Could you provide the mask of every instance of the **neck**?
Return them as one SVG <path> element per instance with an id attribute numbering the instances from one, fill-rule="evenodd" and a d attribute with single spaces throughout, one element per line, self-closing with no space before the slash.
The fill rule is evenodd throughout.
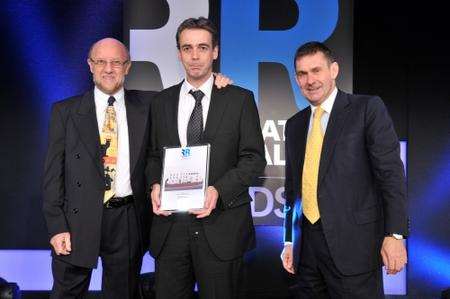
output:
<path id="1" fill-rule="evenodd" d="M 194 78 L 187 76 L 186 78 L 187 82 L 197 89 L 207 81 L 210 77 L 212 73 L 211 71 L 209 74 L 201 78 Z"/>

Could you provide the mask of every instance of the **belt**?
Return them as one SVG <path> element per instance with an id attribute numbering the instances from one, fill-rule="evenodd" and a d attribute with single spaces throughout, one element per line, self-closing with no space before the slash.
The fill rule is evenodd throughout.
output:
<path id="1" fill-rule="evenodd" d="M 104 208 L 109 209 L 113 208 L 117 208 L 128 204 L 134 201 L 134 199 L 133 195 L 128 195 L 130 196 L 122 197 L 114 197 L 110 199 L 105 203 L 104 204 Z"/>

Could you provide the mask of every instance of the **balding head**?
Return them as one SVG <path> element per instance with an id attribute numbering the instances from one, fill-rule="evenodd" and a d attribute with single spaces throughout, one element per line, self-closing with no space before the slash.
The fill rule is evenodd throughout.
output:
<path id="1" fill-rule="evenodd" d="M 94 53 L 97 49 L 101 49 L 105 47 L 108 48 L 115 48 L 120 49 L 120 50 L 124 56 L 124 60 L 130 60 L 130 57 L 129 52 L 125 45 L 120 41 L 116 39 L 108 37 L 100 40 L 94 43 L 91 47 L 88 54 L 88 58 L 92 58 L 93 57 L 91 56 L 96 54 Z"/>
<path id="2" fill-rule="evenodd" d="M 123 86 L 125 75 L 127 75 L 131 66 L 129 52 L 123 43 L 113 38 L 105 38 L 94 43 L 90 49 L 88 57 L 88 61 L 95 85 L 104 93 L 112 95 L 122 88 Z"/>

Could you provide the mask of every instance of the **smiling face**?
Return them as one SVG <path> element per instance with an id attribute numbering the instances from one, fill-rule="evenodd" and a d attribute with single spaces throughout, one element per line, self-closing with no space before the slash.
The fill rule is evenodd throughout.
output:
<path id="1" fill-rule="evenodd" d="M 295 62 L 296 72 L 296 80 L 304 96 L 312 105 L 317 106 L 324 102 L 327 97 L 332 93 L 336 85 L 335 81 L 339 71 L 339 65 L 335 62 L 330 62 L 323 53 L 319 51 L 313 54 L 299 57 Z"/>
<path id="2" fill-rule="evenodd" d="M 107 94 L 112 95 L 123 87 L 125 76 L 128 74 L 131 64 L 128 59 L 127 51 L 124 45 L 115 39 L 109 38 L 98 41 L 92 48 L 88 62 L 90 70 L 93 75 L 93 80 L 96 86 L 102 91 Z"/>
<path id="3" fill-rule="evenodd" d="M 186 72 L 186 78 L 189 83 L 196 87 L 198 87 L 204 83 L 212 74 L 212 66 L 213 62 L 218 56 L 218 46 L 213 47 L 212 38 L 211 33 L 203 29 L 184 29 L 179 36 L 179 58 L 183 65 Z"/>

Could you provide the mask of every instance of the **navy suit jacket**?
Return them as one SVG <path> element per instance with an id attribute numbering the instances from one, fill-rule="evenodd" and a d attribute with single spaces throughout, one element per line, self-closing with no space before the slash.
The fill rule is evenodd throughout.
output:
<path id="1" fill-rule="evenodd" d="M 380 250 L 383 237 L 390 232 L 408 236 L 408 223 L 406 211 L 406 186 L 403 165 L 400 158 L 399 143 L 392 121 L 381 99 L 375 96 L 353 95 L 339 91 L 332 109 L 324 138 L 319 169 L 318 188 L 318 202 L 324 234 L 334 262 L 338 269 L 345 275 L 351 275 L 366 272 L 380 266 L 381 260 Z M 287 121 L 285 133 L 286 169 L 285 194 L 286 198 L 285 213 L 285 241 L 294 241 L 295 266 L 297 266 L 301 238 L 295 231 L 301 232 L 300 222 L 302 216 L 301 212 L 296 213 L 295 205 L 301 202 L 301 191 L 302 173 L 309 122 L 311 111 L 310 106 L 296 114 Z"/>

